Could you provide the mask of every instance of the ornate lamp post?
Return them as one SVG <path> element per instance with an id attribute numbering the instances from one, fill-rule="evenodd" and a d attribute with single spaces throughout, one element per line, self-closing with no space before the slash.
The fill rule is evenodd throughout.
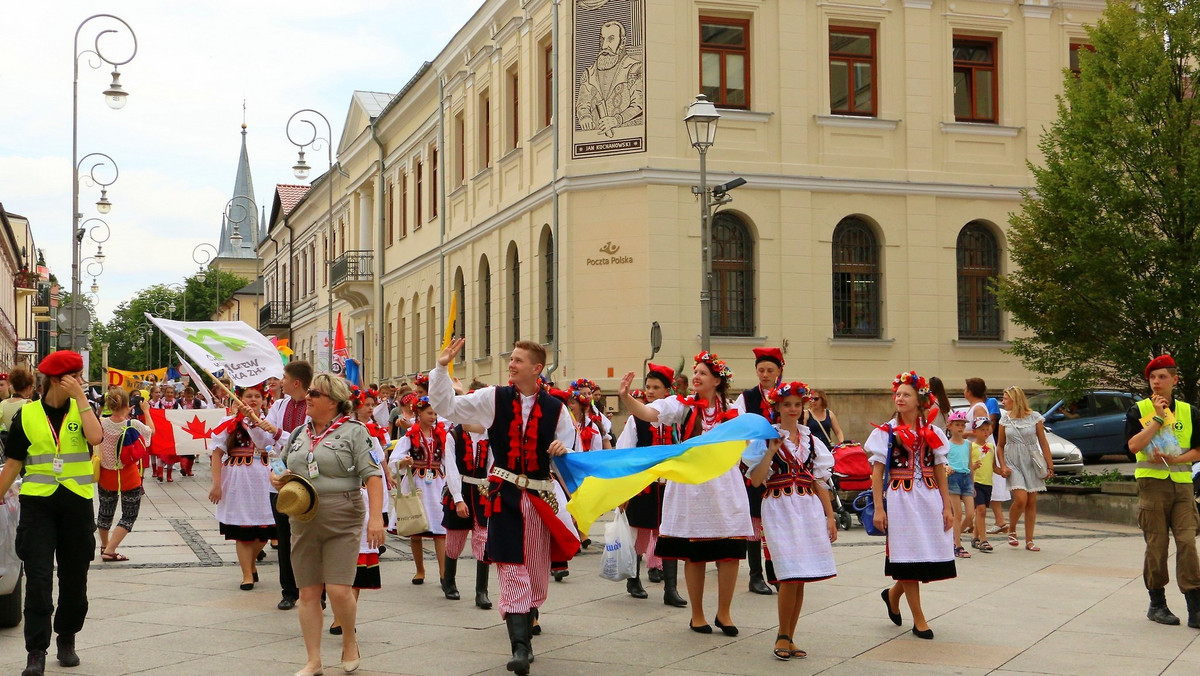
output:
<path id="1" fill-rule="evenodd" d="M 288 138 L 299 149 L 297 163 L 292 167 L 297 180 L 305 181 L 312 171 L 305 159 L 305 148 L 321 149 L 322 144 L 327 151 L 327 159 L 328 169 L 326 173 L 328 204 L 327 208 L 328 230 L 332 234 L 333 191 L 331 127 L 327 118 L 318 111 L 311 109 L 303 109 L 293 114 L 289 119 L 285 130 Z M 332 308 L 333 298 L 332 290 L 333 280 L 330 275 L 327 290 L 327 367 L 333 371 L 333 312 Z M 326 137 L 319 136 L 315 118 L 320 118 L 326 128 Z M 330 252 L 326 252 L 327 266 L 333 262 Z M 297 135 L 293 137 L 293 122 L 298 129 Z M 308 130 L 302 129 L 306 125 Z"/>
<path id="2" fill-rule="evenodd" d="M 217 249 L 214 245 L 207 243 L 203 243 L 196 246 L 193 250 L 193 260 L 200 266 L 195 276 L 197 281 L 203 284 L 206 280 L 205 266 L 215 258 L 217 253 Z M 217 296 L 219 304 L 219 273 L 216 277 Z"/>
<path id="3" fill-rule="evenodd" d="M 78 86 L 80 61 L 86 54 L 88 67 L 99 69 L 105 62 L 113 67 L 111 85 L 103 92 L 107 105 L 114 110 L 122 108 L 125 104 L 127 95 L 119 81 L 119 66 L 129 63 L 137 53 L 137 41 L 135 33 L 124 20 L 109 14 L 96 14 L 85 19 L 77 28 L 74 39 L 73 58 L 74 75 L 73 83 L 72 138 L 72 285 L 71 328 L 69 332 L 70 348 L 75 349 L 76 337 L 79 333 L 78 309 L 81 292 L 79 271 L 81 258 L 79 248 L 82 238 L 80 230 L 79 193 L 80 173 L 84 161 L 90 157 L 105 158 L 114 168 L 114 178 L 106 183 L 96 179 L 95 170 L 106 163 L 99 161 L 89 169 L 89 176 L 93 184 L 101 186 L 101 195 L 96 204 L 98 212 L 106 215 L 111 209 L 111 202 L 107 199 L 106 188 L 116 180 L 116 166 L 108 156 L 96 153 L 85 156 L 81 161 L 78 156 Z M 121 59 L 111 58 L 101 50 L 101 38 L 110 33 L 120 33 L 123 27 L 132 40 L 132 49 L 127 58 Z M 84 26 L 95 19 L 111 19 L 121 26 L 101 30 L 95 35 L 92 48 L 80 50 L 79 38 Z"/>
<path id="4" fill-rule="evenodd" d="M 710 243 L 711 215 L 706 173 L 706 153 L 715 141 L 718 120 L 720 116 L 713 104 L 707 100 L 705 95 L 701 94 L 688 106 L 687 114 L 683 120 L 688 132 L 691 145 L 698 151 L 700 159 L 700 185 L 692 187 L 693 193 L 700 196 L 701 208 L 701 231 L 702 281 L 700 298 L 701 308 L 701 350 L 710 351 L 711 325 L 711 292 L 712 272 Z"/>

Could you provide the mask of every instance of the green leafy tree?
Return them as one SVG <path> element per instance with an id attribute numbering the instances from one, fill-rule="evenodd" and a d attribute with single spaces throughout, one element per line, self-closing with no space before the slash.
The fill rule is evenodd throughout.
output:
<path id="1" fill-rule="evenodd" d="M 1200 319 L 1196 311 L 1200 280 L 1200 107 L 1194 88 L 1200 80 L 1200 3 L 1190 0 L 1148 0 L 1135 6 L 1125 0 L 1114 0 L 1089 35 L 1094 51 L 1080 50 L 1080 76 L 1067 72 L 1058 118 L 1040 141 L 1045 166 L 1030 166 L 1037 183 L 1011 221 L 1010 248 L 1017 270 L 996 284 L 1000 303 L 1031 335 L 1013 340 L 1013 352 L 1050 385 L 1070 393 L 1098 385 L 1145 387 L 1142 371 L 1151 355 L 1169 351 L 1179 363 L 1183 396 L 1195 402 L 1200 378 Z"/>

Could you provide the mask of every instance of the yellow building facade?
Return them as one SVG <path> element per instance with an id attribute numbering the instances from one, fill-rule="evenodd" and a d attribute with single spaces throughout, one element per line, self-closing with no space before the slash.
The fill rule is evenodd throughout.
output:
<path id="1" fill-rule="evenodd" d="M 994 389 L 1010 384 L 1036 386 L 1036 378 L 1003 350 L 1020 329 L 995 307 L 986 279 L 1008 271 L 1007 221 L 1033 179 L 1025 163 L 1039 161 L 1038 139 L 1054 119 L 1065 72 L 1103 8 L 1101 0 L 803 0 L 575 0 L 488 0 L 434 59 L 423 66 L 395 95 L 355 91 L 336 150 L 334 171 L 319 178 L 292 209 L 273 208 L 267 238 L 259 245 L 264 285 L 263 330 L 289 336 L 300 357 L 318 359 L 332 306 L 369 381 L 396 381 L 433 365 L 453 293 L 458 296 L 456 332 L 469 338 L 459 376 L 493 382 L 505 380 L 505 355 L 517 337 L 545 342 L 558 380 L 589 376 L 607 389 L 650 356 L 650 327 L 657 321 L 663 341 L 654 361 L 677 366 L 699 351 L 701 264 L 698 158 L 681 119 L 698 91 L 716 103 L 722 119 L 707 161 L 709 186 L 745 178 L 713 217 L 714 299 L 712 349 L 732 364 L 738 389 L 754 385 L 752 346 L 783 346 L 788 375 L 844 396 L 884 390 L 896 372 L 910 368 L 945 379 L 953 396 L 966 376 L 983 376 Z"/>

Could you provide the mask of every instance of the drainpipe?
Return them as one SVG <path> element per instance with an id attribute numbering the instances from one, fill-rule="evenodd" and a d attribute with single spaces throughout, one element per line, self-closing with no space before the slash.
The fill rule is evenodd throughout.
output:
<path id="1" fill-rule="evenodd" d="M 552 196 L 552 226 L 553 270 L 547 271 L 553 275 L 554 283 L 552 291 L 554 337 L 551 362 L 545 370 L 549 377 L 559 367 L 560 357 L 561 332 L 559 290 L 561 279 L 558 273 L 560 265 L 559 204 L 558 182 L 560 158 L 559 91 L 560 73 L 558 54 L 560 54 L 560 29 L 559 8 L 562 0 L 553 0 L 552 43 L 551 57 L 554 61 L 551 80 L 553 141 L 553 173 L 551 182 Z"/>
<path id="2" fill-rule="evenodd" d="M 284 225 L 287 229 L 289 234 L 288 249 L 288 260 L 289 264 L 288 269 L 289 273 L 288 278 L 284 280 L 284 290 L 282 295 L 288 304 L 289 312 L 289 346 L 294 345 L 293 334 L 294 300 L 291 296 L 292 286 L 291 277 L 294 272 L 294 234 L 293 227 L 288 216 L 284 217 Z"/>
<path id="3" fill-rule="evenodd" d="M 445 247 L 447 218 L 446 213 L 445 190 L 445 162 L 441 162 L 438 173 L 437 198 L 439 202 L 439 219 L 440 229 L 438 278 L 441 291 L 441 305 L 444 314 L 449 305 L 446 293 L 445 276 Z M 444 129 L 444 78 L 440 72 L 438 78 L 438 143 L 439 159 L 445 156 Z M 447 318 L 443 316 L 441 320 L 443 325 L 447 322 Z M 459 299 L 460 304 L 466 299 Z"/>
<path id="4" fill-rule="evenodd" d="M 376 262 L 374 269 L 374 281 L 376 293 L 375 306 L 375 314 L 377 345 L 377 377 L 374 381 L 382 383 L 384 376 L 384 366 L 386 361 L 384 333 L 386 329 L 383 318 L 384 298 L 382 282 L 384 259 L 384 241 L 387 234 L 384 187 L 386 183 L 384 173 L 386 168 L 384 144 L 377 134 L 377 126 L 381 116 L 376 116 L 370 123 L 371 136 L 378 147 L 378 183 L 376 191 L 377 201 L 377 220 L 379 233 L 375 244 Z"/>

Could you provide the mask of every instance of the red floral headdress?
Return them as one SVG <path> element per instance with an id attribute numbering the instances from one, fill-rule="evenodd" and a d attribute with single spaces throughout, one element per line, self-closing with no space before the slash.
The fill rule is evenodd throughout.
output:
<path id="1" fill-rule="evenodd" d="M 900 386 L 906 384 L 914 388 L 917 392 L 919 401 L 923 407 L 927 407 L 930 400 L 931 391 L 924 377 L 919 376 L 916 372 L 910 371 L 899 374 L 893 379 L 893 394 L 897 391 Z"/>
<path id="2" fill-rule="evenodd" d="M 591 397 L 577 390 L 572 390 L 569 394 L 569 398 L 579 404 L 586 413 L 590 410 L 592 403 Z"/>
<path id="3" fill-rule="evenodd" d="M 419 374 L 414 377 L 414 381 L 415 385 L 423 388 L 428 390 L 429 382 L 429 376 L 426 374 Z"/>
<path id="4" fill-rule="evenodd" d="M 577 391 L 584 387 L 590 388 L 592 390 L 599 389 L 593 380 L 582 378 L 571 382 L 571 391 Z"/>
<path id="5" fill-rule="evenodd" d="M 371 389 L 367 389 L 365 390 L 357 386 L 352 386 L 351 391 L 350 400 L 356 408 L 363 405 L 367 397 L 371 397 L 378 401 L 379 399 L 379 394 L 377 390 Z"/>
<path id="6" fill-rule="evenodd" d="M 418 398 L 412 403 L 412 407 L 414 411 L 420 411 L 426 408 L 431 407 L 431 403 L 426 395 Z"/>
<path id="7" fill-rule="evenodd" d="M 647 401 L 647 397 L 645 391 L 640 389 L 635 389 L 630 391 L 630 395 L 635 399 L 644 403 Z"/>
<path id="8" fill-rule="evenodd" d="M 719 377 L 729 380 L 733 377 L 733 373 L 726 363 L 718 358 L 716 354 L 708 351 L 704 351 L 694 356 L 694 363 L 698 365 L 702 363 L 706 365 L 713 373 Z"/>
<path id="9" fill-rule="evenodd" d="M 789 396 L 799 396 L 804 402 L 811 398 L 809 394 L 810 391 L 807 385 L 799 381 L 781 384 L 767 393 L 767 400 L 771 405 L 775 405 L 784 399 Z"/>

